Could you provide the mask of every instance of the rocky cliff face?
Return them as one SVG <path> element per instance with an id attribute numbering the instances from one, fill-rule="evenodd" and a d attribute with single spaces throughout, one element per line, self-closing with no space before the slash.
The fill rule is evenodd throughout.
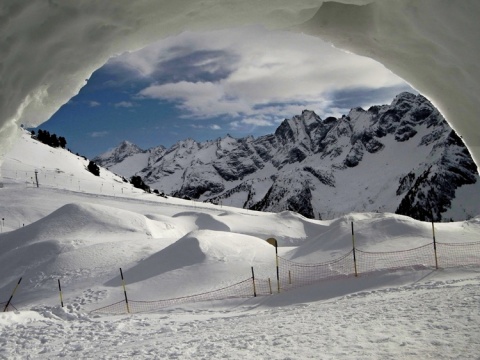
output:
<path id="1" fill-rule="evenodd" d="M 150 186 L 179 197 L 186 197 L 214 203 L 266 211 L 292 210 L 311 218 L 329 219 L 353 211 L 387 211 L 408 215 L 421 220 L 460 218 L 468 216 L 457 200 L 452 210 L 452 203 L 459 187 L 480 183 L 476 167 L 466 148 L 434 106 L 421 95 L 402 93 L 397 96 L 390 105 L 374 106 L 367 110 L 359 108 L 352 109 L 349 114 L 338 119 L 332 117 L 322 120 L 314 112 L 306 110 L 300 115 L 284 120 L 273 134 L 255 138 L 234 139 L 230 137 L 202 143 L 189 139 L 178 143 L 168 150 L 150 151 L 147 168 L 134 169 Z M 98 158 L 98 164 L 104 164 L 103 157 L 110 163 L 117 161 L 111 168 L 120 167 L 129 157 L 102 156 Z M 131 156 L 139 151 L 133 148 Z"/>

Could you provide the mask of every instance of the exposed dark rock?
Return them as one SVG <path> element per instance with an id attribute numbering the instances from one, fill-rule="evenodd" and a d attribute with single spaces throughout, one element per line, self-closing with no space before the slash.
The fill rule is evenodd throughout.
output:
<path id="1" fill-rule="evenodd" d="M 393 211 L 422 220 L 441 219 L 443 214 L 450 209 L 458 187 L 478 182 L 477 168 L 462 140 L 453 131 L 435 107 L 421 95 L 401 93 L 388 105 L 375 105 L 366 110 L 356 107 L 340 118 L 329 117 L 322 121 L 313 111 L 305 110 L 299 115 L 283 121 L 273 134 L 235 139 L 230 136 L 220 139 L 199 143 L 191 139 L 184 140 L 167 149 L 160 147 L 144 151 L 127 144 L 105 157 L 108 163 L 120 163 L 131 156 L 144 157 L 146 161 L 132 174 L 121 174 L 127 177 L 140 174 L 150 186 L 178 197 L 203 200 L 218 204 L 224 203 L 265 211 L 296 211 L 307 217 L 321 216 L 326 219 L 342 215 L 347 211 Z M 388 203 L 381 203 L 382 199 L 390 199 Z M 353 191 L 355 196 L 345 196 Z M 344 204 L 345 199 L 352 203 Z"/>

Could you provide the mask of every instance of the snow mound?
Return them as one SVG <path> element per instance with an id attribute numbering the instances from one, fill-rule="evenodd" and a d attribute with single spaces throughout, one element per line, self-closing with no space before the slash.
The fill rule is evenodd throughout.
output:
<path id="1" fill-rule="evenodd" d="M 196 267 L 198 272 L 202 267 L 207 271 L 216 265 L 225 265 L 233 270 L 232 278 L 236 275 L 234 269 L 240 266 L 242 270 L 247 269 L 254 264 L 273 261 L 273 251 L 271 245 L 260 239 L 251 236 L 223 231 L 203 230 L 196 230 L 186 235 L 171 245 L 141 261 L 124 273 L 130 284 L 146 280 L 176 270 L 181 270 L 196 273 L 187 267 Z M 118 279 L 116 278 L 106 284 L 111 286 L 118 284 Z"/>
<path id="2" fill-rule="evenodd" d="M 206 229 L 218 231 L 230 231 L 230 227 L 215 217 L 209 214 L 198 212 L 182 212 L 172 216 L 175 218 L 185 218 L 183 219 L 190 218 L 193 222 L 197 229 Z"/>
<path id="3" fill-rule="evenodd" d="M 327 226 L 323 227 L 321 232 L 311 238 L 303 244 L 286 253 L 286 257 L 300 261 L 320 262 L 344 254 L 352 249 L 352 222 L 354 231 L 356 248 L 366 251 L 397 251 L 411 249 L 433 241 L 432 224 L 415 220 L 409 217 L 387 213 L 352 213 L 334 220 Z"/>
<path id="4" fill-rule="evenodd" d="M 265 240 L 272 237 L 278 241 L 279 246 L 294 246 L 302 244 L 310 237 L 322 232 L 327 228 L 331 221 L 323 221 L 308 219 L 301 215 L 290 211 L 284 211 L 280 213 L 259 212 L 244 210 L 233 210 L 224 211 L 215 217 L 215 219 L 222 222 L 227 225 L 232 232 L 247 234 Z M 242 214 L 240 217 L 239 212 Z"/>
<path id="5" fill-rule="evenodd" d="M 91 277 L 100 278 L 137 259 L 168 245 L 168 239 L 154 240 L 155 237 L 163 236 L 177 238 L 186 234 L 183 226 L 176 227 L 175 221 L 169 221 L 168 216 L 158 216 L 152 219 L 135 212 L 98 204 L 82 203 L 69 203 L 30 225 L 0 235 L 0 239 L 3 251 L 0 255 L 0 271 L 5 275 L 0 285 L 0 292 L 8 293 L 20 276 L 28 278 L 29 283 L 23 283 L 20 297 L 31 298 L 31 293 L 36 293 L 35 297 L 45 295 L 37 287 L 50 288 L 56 279 L 63 278 L 66 282 L 82 281 Z"/>
<path id="6" fill-rule="evenodd" d="M 90 242 L 98 240 L 100 238 L 116 238 L 120 235 L 124 238 L 128 233 L 128 237 L 132 237 L 136 235 L 148 236 L 152 235 L 151 222 L 148 222 L 146 217 L 137 213 L 103 205 L 84 203 L 71 203 L 63 206 L 49 215 L 29 225 L 5 235 L 2 240 L 3 245 L 10 244 L 10 246 L 20 246 L 38 241 L 58 239 L 63 241 L 67 240 L 82 239 Z"/>

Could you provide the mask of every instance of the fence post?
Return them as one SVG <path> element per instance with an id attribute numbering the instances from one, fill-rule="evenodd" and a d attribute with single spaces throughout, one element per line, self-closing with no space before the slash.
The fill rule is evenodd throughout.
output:
<path id="1" fill-rule="evenodd" d="M 36 185 L 37 189 L 39 187 L 38 176 L 38 172 L 39 171 L 35 170 L 35 177 Z"/>
<path id="2" fill-rule="evenodd" d="M 21 277 L 18 282 L 13 291 L 6 305 L 5 306 L 4 311 L 2 312 L 6 312 L 15 293 L 22 279 L 22 277 Z"/>
<path id="3" fill-rule="evenodd" d="M 126 290 L 125 282 L 124 279 L 122 270 L 120 267 L 120 271 L 121 277 L 124 293 L 126 305 L 127 313 L 131 313 L 130 312 L 128 301 Z"/>
<path id="4" fill-rule="evenodd" d="M 61 305 L 62 309 L 64 306 L 62 292 L 61 286 L 60 279 L 58 279 L 58 283 L 59 293 Z"/>
<path id="5" fill-rule="evenodd" d="M 276 253 L 276 267 L 277 285 L 277 292 L 280 293 L 280 288 L 281 288 L 280 284 L 279 269 L 279 261 L 278 252 L 277 252 Z M 277 250 L 277 248 L 276 246 L 276 252 Z"/>
<path id="6" fill-rule="evenodd" d="M 277 290 L 279 294 L 280 292 L 280 286 L 279 267 L 278 246 L 278 244 L 277 240 L 273 238 L 270 238 L 266 241 L 275 247 L 276 261 L 276 267 L 277 285 Z"/>
<path id="7" fill-rule="evenodd" d="M 270 294 L 271 296 L 273 292 L 272 293 L 271 279 L 269 278 L 268 279 L 269 288 Z"/>
<path id="8" fill-rule="evenodd" d="M 438 269 L 438 263 L 437 250 L 436 241 L 435 232 L 434 223 L 432 219 L 432 225 L 433 243 L 434 250 L 435 262 L 435 268 Z"/>
<path id="9" fill-rule="evenodd" d="M 291 272 L 290 269 L 288 273 L 289 277 L 289 283 L 291 286 L 292 283 Z"/>
<path id="10" fill-rule="evenodd" d="M 254 269 L 252 265 L 251 269 L 252 275 L 253 289 L 254 297 L 258 296 L 257 295 L 256 290 L 255 280 Z"/>
<path id="11" fill-rule="evenodd" d="M 357 267 L 356 256 L 355 240 L 354 233 L 354 225 L 352 220 L 351 224 L 352 240 L 353 255 L 354 267 L 355 277 L 358 277 Z"/>

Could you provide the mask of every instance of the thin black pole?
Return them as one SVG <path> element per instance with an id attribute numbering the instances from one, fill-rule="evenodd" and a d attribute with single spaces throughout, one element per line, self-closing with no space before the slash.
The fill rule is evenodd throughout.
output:
<path id="1" fill-rule="evenodd" d="M 354 225 L 352 220 L 351 224 L 352 240 L 353 253 L 354 267 L 355 277 L 358 277 L 357 267 L 356 256 L 355 237 L 354 236 Z"/>
<path id="2" fill-rule="evenodd" d="M 428 204 L 430 208 L 431 215 L 432 231 L 433 242 L 435 261 L 435 268 L 438 269 L 438 261 L 437 252 L 436 241 L 434 223 L 434 217 L 433 208 L 430 203 L 429 201 Z"/>
<path id="3" fill-rule="evenodd" d="M 434 250 L 435 262 L 435 266 L 437 270 L 438 268 L 438 263 L 437 250 L 436 241 L 435 232 L 434 223 L 432 219 L 432 226 L 433 242 Z"/>
<path id="4" fill-rule="evenodd" d="M 121 277 L 124 293 L 126 305 L 127 313 L 131 313 L 130 312 L 128 301 L 127 295 L 125 282 L 124 279 L 122 270 L 120 267 L 120 271 Z"/>
<path id="5" fill-rule="evenodd" d="M 276 267 L 277 285 L 277 290 L 279 294 L 280 292 L 280 285 L 279 268 L 279 264 L 278 249 L 278 245 L 276 241 L 275 245 L 276 257 Z"/>
<path id="6" fill-rule="evenodd" d="M 22 277 L 21 277 L 18 282 L 13 291 L 5 307 L 3 312 L 6 312 L 15 293 L 22 279 Z"/>
<path id="7" fill-rule="evenodd" d="M 258 296 L 257 295 L 256 290 L 255 277 L 254 270 L 253 266 L 251 267 L 252 277 L 253 287 L 254 297 Z"/>
<path id="8" fill-rule="evenodd" d="M 58 284 L 60 299 L 62 309 L 64 306 L 62 292 L 61 286 L 60 279 L 58 279 Z"/>

